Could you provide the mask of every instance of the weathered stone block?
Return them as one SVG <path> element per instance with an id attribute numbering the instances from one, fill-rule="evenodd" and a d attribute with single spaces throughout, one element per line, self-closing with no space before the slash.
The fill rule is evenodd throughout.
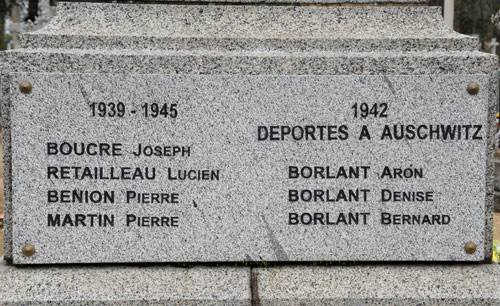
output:
<path id="1" fill-rule="evenodd" d="M 499 264 L 471 265 L 434 265 L 364 265 L 321 267 L 284 267 L 265 269 L 257 269 L 253 273 L 253 278 L 257 280 L 259 305 L 408 305 L 497 305 L 500 301 L 500 292 L 498 288 L 498 282 L 500 278 L 500 268 Z"/>
<path id="2" fill-rule="evenodd" d="M 0 274 L 2 278 L 2 284 L 0 288 L 0 300 L 2 305 L 201 305 L 250 305 L 251 299 L 249 268 L 219 267 L 199 267 L 185 268 L 162 266 L 71 266 L 49 267 L 45 266 L 29 267 L 13 267 L 2 262 L 0 266 Z"/>

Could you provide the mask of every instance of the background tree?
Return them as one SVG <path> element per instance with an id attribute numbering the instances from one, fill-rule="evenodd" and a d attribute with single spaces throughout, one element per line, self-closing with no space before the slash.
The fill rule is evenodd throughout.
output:
<path id="1" fill-rule="evenodd" d="M 55 12 L 55 8 L 56 0 L 0 0 L 0 51 L 6 48 L 15 48 L 19 46 L 19 34 L 29 31 L 34 31 L 40 29 L 48 23 Z"/>
<path id="2" fill-rule="evenodd" d="M 473 35 L 477 35 L 480 37 L 483 49 L 488 49 L 485 43 L 494 37 L 498 38 L 498 31 L 492 22 L 492 16 L 496 14 L 500 9 L 500 0 L 455 0 L 455 8 L 454 27 L 455 31 L 465 34 Z M 444 0 L 430 0 L 429 3 L 431 5 L 444 6 Z"/>
<path id="3" fill-rule="evenodd" d="M 28 0 L 28 13 L 26 17 L 25 21 L 30 21 L 35 22 L 35 21 L 38 16 L 38 4 L 39 0 Z"/>
<path id="4" fill-rule="evenodd" d="M 7 47 L 8 41 L 7 41 L 5 25 L 6 25 L 7 11 L 7 0 L 0 0 L 0 50 L 5 50 Z"/>

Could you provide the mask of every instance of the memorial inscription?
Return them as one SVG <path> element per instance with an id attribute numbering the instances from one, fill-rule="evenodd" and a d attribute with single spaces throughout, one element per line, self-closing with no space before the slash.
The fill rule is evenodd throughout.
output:
<path id="1" fill-rule="evenodd" d="M 303 261 L 326 260 L 384 261 L 479 261 L 484 259 L 484 223 L 486 188 L 486 134 L 488 101 L 487 92 L 479 89 L 490 81 L 487 75 L 358 76 L 354 75 L 298 76 L 202 76 L 11 73 L 13 234 L 14 263 L 30 264 L 45 263 L 224 261 Z M 473 243 L 474 251 L 466 251 L 466 243 Z M 33 252 L 20 252 L 27 247 Z"/>

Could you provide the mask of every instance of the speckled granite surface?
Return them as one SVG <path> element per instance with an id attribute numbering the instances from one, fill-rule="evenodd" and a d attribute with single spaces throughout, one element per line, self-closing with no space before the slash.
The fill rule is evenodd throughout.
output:
<path id="1" fill-rule="evenodd" d="M 137 53 L 151 52 L 151 55 L 182 54 L 189 52 L 193 55 L 227 54 L 234 55 L 249 52 L 263 56 L 268 52 L 275 52 L 277 56 L 284 54 L 309 56 L 340 52 L 350 54 L 365 52 L 377 52 L 475 51 L 479 47 L 477 38 L 459 34 L 451 30 L 442 22 L 440 9 L 436 7 L 304 7 L 282 6 L 237 6 L 215 5 L 208 6 L 176 5 L 141 5 L 140 9 L 133 5 L 82 3 L 63 3 L 58 4 L 58 13 L 47 27 L 36 32 L 23 34 L 21 39 L 23 47 L 33 50 L 77 49 L 114 52 Z M 84 13 L 86 18 L 77 18 Z"/>
<path id="2" fill-rule="evenodd" d="M 251 298 L 250 281 L 250 268 L 220 267 L 201 267 L 183 268 L 163 266 L 102 266 L 16 267 L 8 266 L 3 261 L 0 265 L 1 284 L 0 289 L 0 305 L 7 305 L 250 305 Z"/>
<path id="3" fill-rule="evenodd" d="M 354 75 L 328 76 L 225 76 L 69 74 L 37 74 L 12 74 L 11 115 L 13 179 L 13 224 L 18 224 L 14 241 L 14 264 L 56 263 L 159 262 L 317 261 L 325 259 L 347 261 L 480 261 L 484 259 L 484 208 L 486 167 L 482 158 L 486 153 L 488 92 L 484 90 L 473 96 L 465 90 L 472 79 L 485 89 L 489 82 L 487 75 L 373 76 Z M 298 125 L 344 125 L 346 134 L 330 141 L 258 141 L 257 129 L 279 123 Z M 93 167 L 98 165 L 108 177 L 111 168 L 118 174 L 121 167 L 138 167 L 142 172 L 155 171 L 155 180 L 117 180 L 80 178 L 76 180 L 60 179 L 61 174 L 47 177 L 47 168 L 55 166 Z M 122 150 L 121 156 L 47 156 L 47 142 L 120 143 Z M 293 165 L 328 165 L 333 176 L 339 166 L 352 165 L 367 167 L 366 177 L 317 180 L 289 179 L 287 168 Z M 73 190 L 111 190 L 115 199 L 114 203 L 45 203 L 47 190 Z M 470 129 L 477 138 L 467 137 L 450 141 L 430 138 L 428 128 L 437 124 L 456 125 L 467 124 L 480 125 L 480 130 Z M 47 217 L 58 215 L 92 214 L 114 218 L 114 225 L 92 227 L 86 215 L 85 225 L 47 226 Z M 387 119 L 364 121 L 352 120 L 351 106 L 359 101 L 388 103 Z M 420 225 L 382 224 L 382 214 L 417 216 L 442 214 L 449 219 L 449 225 Z M 179 116 L 175 119 L 145 119 L 141 113 L 142 102 L 148 99 L 161 103 L 176 100 Z M 179 204 L 127 202 L 124 190 L 174 192 L 179 195 Z M 432 192 L 433 200 L 422 203 L 381 201 L 381 191 L 394 190 L 424 190 Z M 149 157 L 138 151 L 138 145 L 190 145 L 190 157 Z M 90 116 L 89 102 L 124 103 L 124 117 L 115 120 Z M 396 123 L 425 127 L 422 139 L 398 140 L 381 136 Z M 216 181 L 173 181 L 169 177 L 184 169 L 207 169 L 219 171 L 221 177 Z M 127 223 L 129 214 L 140 216 L 177 216 L 177 227 L 139 226 L 137 222 Z M 329 201 L 288 200 L 288 190 L 311 190 L 316 188 L 330 192 Z M 422 169 L 422 178 L 391 179 L 381 177 L 384 169 L 400 167 L 410 174 L 413 169 Z M 329 225 L 319 223 L 289 224 L 289 213 L 302 215 L 301 220 L 314 213 L 330 219 Z M 337 193 L 360 188 L 366 191 L 366 199 L 335 199 Z M 358 224 L 334 222 L 348 213 L 365 214 L 366 219 Z M 32 257 L 24 256 L 20 251 L 26 243 L 35 244 L 37 251 Z M 16 88 L 23 81 L 31 82 L 33 88 L 29 96 L 20 92 Z M 472 255 L 464 252 L 464 244 L 470 241 L 475 242 L 479 250 Z M 359 141 L 360 130 L 368 123 L 371 141 Z"/>
<path id="4" fill-rule="evenodd" d="M 500 264 L 484 264 L 480 265 L 367 265 L 324 267 L 284 267 L 264 269 L 255 269 L 253 277 L 257 280 L 259 305 L 415 305 L 498 305 L 500 301 L 500 292 L 498 282 L 500 278 Z"/>
<path id="5" fill-rule="evenodd" d="M 477 40 L 449 31 L 442 21 L 439 10 L 420 6 L 332 7 L 244 6 L 206 6 L 110 4 L 72 4 L 61 3 L 58 16 L 50 26 L 36 33 L 28 34 L 23 38 L 24 49 L 2 53 L 1 71 L 23 72 L 99 73 L 188 74 L 305 75 L 373 75 L 488 74 L 490 79 L 487 93 L 491 102 L 487 115 L 493 119 L 497 77 L 497 57 L 475 51 Z M 2 114 L 6 165 L 6 255 L 9 260 L 12 256 L 12 230 L 10 216 L 10 114 L 4 107 Z M 484 252 L 486 260 L 491 254 L 492 211 L 493 205 L 493 159 L 486 159 L 485 239 Z M 2 80 L 3 100 L 9 95 L 5 75 Z M 491 140 L 493 124 L 485 136 Z"/>
<path id="6" fill-rule="evenodd" d="M 18 267 L 8 266 L 4 262 L 0 264 L 2 282 L 0 289 L 0 305 L 196 305 L 401 305 L 498 305 L 500 298 L 498 283 L 500 279 L 500 264 L 457 265 L 365 265 L 319 267 L 303 266 L 286 266 L 270 268 L 236 268 L 227 266 L 182 268 L 155 266 L 100 266 Z"/>
<path id="7" fill-rule="evenodd" d="M 236 75 L 374 75 L 487 74 L 490 81 L 487 92 L 490 102 L 488 117 L 494 118 L 497 81 L 497 57 L 475 51 L 477 40 L 454 33 L 445 28 L 438 9 L 406 5 L 371 7 L 365 11 L 356 6 L 336 7 L 257 7 L 192 5 L 188 7 L 173 5 L 150 6 L 109 4 L 60 4 L 58 17 L 47 29 L 23 36 L 23 49 L 0 54 L 0 77 L 6 183 L 6 259 L 12 259 L 10 114 L 8 110 L 9 82 L 5 72 L 112 73 Z M 500 274 L 498 265 L 388 265 L 313 267 L 303 265 L 253 270 L 223 266 L 183 269 L 160 266 L 54 266 L 14 267 L 1 263 L 2 286 L 0 290 L 0 303 L 10 305 L 189 305 L 204 304 L 271 305 L 320 304 L 329 305 L 389 304 L 400 305 L 497 305 L 500 301 L 499 292 Z M 485 260 L 491 255 L 491 241 L 493 206 L 493 163 L 491 157 L 485 161 L 487 174 L 485 181 L 486 192 L 484 234 Z M 425 1 L 381 0 L 377 3 L 406 4 Z M 374 3 L 368 0 L 333 1 L 329 3 Z M 492 139 L 494 124 L 486 135 Z"/>
<path id="8" fill-rule="evenodd" d="M 246 4 L 259 4 L 263 5 L 268 4 L 299 4 L 328 4 L 351 5 L 401 5 L 420 4 L 424 4 L 428 2 L 428 0 L 148 0 L 144 2 L 167 3 L 171 2 L 180 3 L 184 2 L 189 3 L 198 2 L 223 3 Z M 97 2 L 128 2 L 125 0 L 120 0 L 116 1 L 110 0 L 101 0 Z M 79 0 L 68 0 L 74 2 L 79 2 Z"/>

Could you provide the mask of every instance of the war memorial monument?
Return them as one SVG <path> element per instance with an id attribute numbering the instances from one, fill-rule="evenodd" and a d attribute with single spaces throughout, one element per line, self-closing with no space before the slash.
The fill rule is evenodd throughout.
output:
<path id="1" fill-rule="evenodd" d="M 498 57 L 477 51 L 478 39 L 453 32 L 443 22 L 440 9 L 420 0 L 321 0 L 161 1 L 58 2 L 57 14 L 47 27 L 21 36 L 22 49 L 0 53 L 1 123 L 3 128 L 5 181 L 5 259 L 1 266 L 0 305 L 356 305 L 360 304 L 409 305 L 498 305 L 500 301 L 500 266 L 491 264 L 493 211 L 493 139 L 498 90 Z"/>

